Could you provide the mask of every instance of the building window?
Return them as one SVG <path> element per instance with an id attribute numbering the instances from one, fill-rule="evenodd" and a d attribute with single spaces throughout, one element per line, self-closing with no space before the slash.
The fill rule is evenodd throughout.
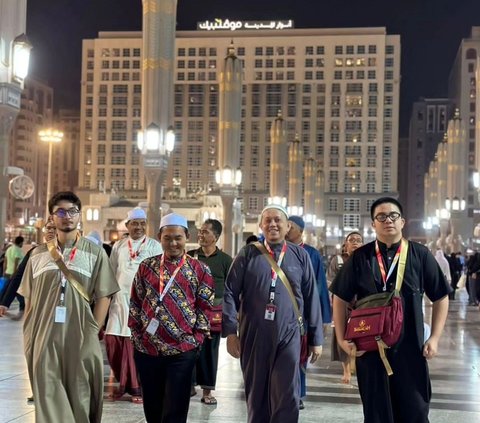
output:
<path id="1" fill-rule="evenodd" d="M 345 230 L 358 229 L 360 228 L 360 219 L 361 215 L 359 214 L 344 214 L 343 217 L 343 226 Z"/>
<path id="2" fill-rule="evenodd" d="M 328 201 L 328 211 L 331 212 L 337 212 L 338 210 L 338 199 L 330 198 Z"/>

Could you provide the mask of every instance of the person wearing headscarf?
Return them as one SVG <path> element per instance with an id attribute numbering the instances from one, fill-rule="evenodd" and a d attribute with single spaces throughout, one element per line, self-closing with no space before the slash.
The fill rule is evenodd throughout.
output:
<path id="1" fill-rule="evenodd" d="M 346 237 L 344 243 L 342 256 L 337 258 L 336 260 L 332 259 L 329 268 L 329 277 L 333 281 L 335 277 L 343 266 L 345 262 L 349 259 L 355 250 L 363 245 L 363 237 L 358 231 L 352 231 Z M 343 370 L 342 383 L 349 384 L 351 380 L 351 375 L 352 371 L 350 362 L 350 358 L 342 348 L 338 344 L 335 332 L 333 329 L 332 338 L 331 353 L 332 361 L 341 361 Z M 352 301 L 347 309 L 347 319 L 352 308 L 354 301 Z"/>
<path id="2" fill-rule="evenodd" d="M 449 262 L 448 262 L 442 249 L 438 248 L 435 254 L 435 258 L 441 269 L 448 283 L 451 284 L 452 279 L 451 275 Z"/>

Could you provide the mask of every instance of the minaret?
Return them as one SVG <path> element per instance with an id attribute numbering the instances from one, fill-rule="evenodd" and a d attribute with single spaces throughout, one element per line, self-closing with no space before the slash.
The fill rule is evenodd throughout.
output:
<path id="1" fill-rule="evenodd" d="M 289 151 L 289 171 L 288 188 L 289 186 L 288 195 L 288 209 L 290 214 L 297 215 L 303 215 L 302 200 L 302 174 L 303 166 L 302 153 L 299 136 L 296 133 L 295 139 L 290 142 Z"/>
<path id="2" fill-rule="evenodd" d="M 286 182 L 287 166 L 288 161 L 285 122 L 280 111 L 279 111 L 277 116 L 271 126 L 270 131 L 271 151 L 270 174 L 270 194 L 269 203 L 278 204 L 286 206 L 286 190 L 287 186 Z"/>
<path id="3" fill-rule="evenodd" d="M 225 252 L 231 255 L 235 255 L 233 239 L 233 227 L 237 228 L 237 232 L 240 233 L 241 223 L 233 221 L 235 216 L 242 216 L 238 211 L 234 214 L 234 201 L 239 192 L 237 188 L 241 181 L 241 172 L 239 168 L 241 122 L 242 76 L 243 71 L 241 61 L 235 54 L 235 50 L 232 42 L 228 49 L 227 55 L 224 60 L 222 73 L 220 73 L 219 119 L 218 154 L 218 167 L 216 179 L 220 187 L 223 209 L 224 237 L 223 248 Z"/>
<path id="4" fill-rule="evenodd" d="M 447 154 L 447 167 L 448 171 L 447 186 L 447 197 L 451 202 L 455 198 L 461 200 L 466 198 L 467 181 L 465 177 L 465 170 L 467 167 L 467 152 L 465 127 L 462 120 L 458 109 L 456 109 L 454 118 L 449 121 L 447 132 L 448 133 Z"/>
<path id="5" fill-rule="evenodd" d="M 146 128 L 152 123 L 166 132 L 167 128 L 172 125 L 174 78 L 175 36 L 177 0 L 143 0 L 143 39 L 142 50 L 143 54 L 142 93 L 142 127 Z"/>
<path id="6" fill-rule="evenodd" d="M 466 169 L 468 169 L 467 158 L 467 143 L 465 126 L 460 116 L 459 109 L 456 108 L 454 118 L 449 121 L 447 132 L 448 133 L 447 152 L 447 167 L 448 171 L 447 184 L 447 198 L 445 203 L 446 207 L 450 212 L 450 226 L 451 232 L 447 239 L 447 243 L 451 252 L 462 250 L 462 238 L 467 239 L 471 229 L 467 227 L 469 222 L 465 210 L 465 201 L 467 193 L 467 186 Z"/>
<path id="7" fill-rule="evenodd" d="M 445 208 L 445 202 L 444 202 L 447 197 L 447 189 L 448 169 L 447 156 L 448 136 L 446 132 L 444 134 L 443 141 L 439 144 L 437 148 L 438 166 L 438 184 L 437 188 L 438 192 L 436 207 L 434 208 L 439 209 Z"/>
<path id="8" fill-rule="evenodd" d="M 318 219 L 324 216 L 324 201 L 325 183 L 324 174 L 322 170 L 318 167 L 316 174 L 314 200 L 315 207 L 314 208 L 314 212 L 317 218 Z"/>
<path id="9" fill-rule="evenodd" d="M 313 157 L 310 157 L 305 160 L 304 169 L 304 210 L 305 218 L 306 222 L 312 223 L 315 218 L 315 195 L 316 173 L 316 165 L 315 161 Z"/>

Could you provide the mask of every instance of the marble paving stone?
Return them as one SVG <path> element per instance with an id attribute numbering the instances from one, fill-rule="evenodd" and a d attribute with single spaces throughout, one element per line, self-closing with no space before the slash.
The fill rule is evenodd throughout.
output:
<path id="1" fill-rule="evenodd" d="M 480 314 L 478 309 L 466 306 L 466 294 L 460 291 L 459 300 L 451 303 L 447 325 L 439 349 L 439 355 L 429 363 L 432 382 L 433 395 L 431 404 L 430 419 L 431 423 L 460 423 L 480 421 L 480 397 L 478 389 L 480 385 Z M 341 365 L 330 362 L 330 347 L 331 333 L 328 333 L 323 356 L 318 364 L 308 368 L 306 408 L 300 412 L 299 423 L 350 423 L 363 421 L 362 409 L 355 376 L 349 386 L 341 383 Z M 34 406 L 26 404 L 26 397 L 31 394 L 23 354 L 23 343 L 20 322 L 15 322 L 7 318 L 0 318 L 0 423 L 34 423 Z M 188 423 L 238 423 L 246 421 L 246 409 L 242 377 L 238 361 L 228 356 L 223 339 L 220 349 L 217 389 L 214 394 L 218 401 L 218 406 L 207 406 L 200 402 L 201 389 L 197 387 L 198 394 L 191 399 Z M 133 404 L 126 398 L 113 402 L 105 400 L 102 423 L 144 423 L 142 405 Z M 107 363 L 105 367 L 105 385 L 107 393 L 117 387 Z M 431 306 L 425 306 L 426 320 L 431 314 Z"/>

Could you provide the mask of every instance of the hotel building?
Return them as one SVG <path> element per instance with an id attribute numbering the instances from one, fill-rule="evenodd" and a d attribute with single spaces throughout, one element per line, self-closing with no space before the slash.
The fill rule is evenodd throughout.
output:
<path id="1" fill-rule="evenodd" d="M 270 153 L 270 126 L 280 110 L 285 121 L 288 141 L 299 135 L 304 158 L 313 157 L 326 178 L 323 210 L 327 242 L 333 246 L 342 240 L 345 231 L 355 228 L 362 230 L 367 237 L 372 236 L 369 206 L 380 195 L 397 195 L 397 168 L 400 67 L 400 35 L 388 35 L 385 28 L 348 28 L 343 29 L 264 29 L 179 31 L 176 35 L 176 58 L 173 114 L 176 142 L 165 181 L 165 200 L 190 197 L 215 189 L 219 103 L 219 73 L 228 47 L 232 41 L 244 67 L 240 160 L 243 176 L 240 192 L 245 217 L 255 217 L 264 206 L 269 195 Z M 129 199 L 144 200 L 146 186 L 141 156 L 136 145 L 137 133 L 140 129 L 142 45 L 141 32 L 100 32 L 98 38 L 83 41 L 79 180 L 81 196 L 102 192 L 112 192 Z"/>

